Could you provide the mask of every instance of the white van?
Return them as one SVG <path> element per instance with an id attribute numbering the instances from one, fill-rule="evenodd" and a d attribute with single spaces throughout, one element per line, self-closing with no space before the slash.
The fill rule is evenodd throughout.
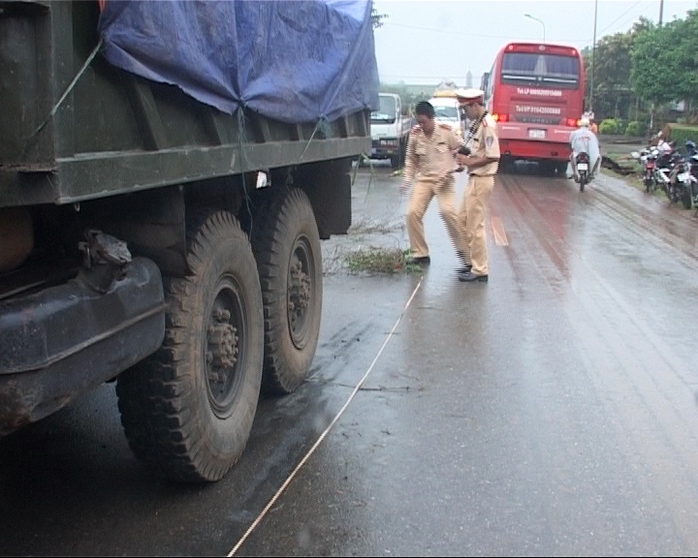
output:
<path id="1" fill-rule="evenodd" d="M 408 105 L 403 104 L 401 97 L 397 94 L 387 93 L 379 93 L 380 108 L 372 112 L 370 125 L 372 140 L 372 159 L 390 159 L 392 168 L 396 169 L 403 165 L 405 157 L 408 139 L 411 127 L 414 123 Z"/>
<path id="2" fill-rule="evenodd" d="M 432 97 L 429 101 L 435 110 L 435 121 L 449 124 L 457 135 L 462 138 L 464 135 L 464 123 L 460 117 L 459 103 L 455 97 L 441 96 L 436 97 Z"/>

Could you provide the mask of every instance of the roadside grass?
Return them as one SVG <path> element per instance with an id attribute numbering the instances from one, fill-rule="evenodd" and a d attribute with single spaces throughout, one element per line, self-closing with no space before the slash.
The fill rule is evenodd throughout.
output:
<path id="1" fill-rule="evenodd" d="M 350 272 L 353 273 L 382 274 L 409 273 L 421 272 L 422 268 L 416 264 L 408 263 L 411 256 L 410 249 L 402 250 L 398 248 L 392 248 L 374 247 L 372 246 L 356 250 L 345 255 L 345 261 Z"/>
<path id="2" fill-rule="evenodd" d="M 397 219 L 392 222 L 388 220 L 380 220 L 364 218 L 357 222 L 352 224 L 348 231 L 348 235 L 357 237 L 374 234 L 385 234 L 394 232 L 400 229 L 403 225 L 401 216 L 399 222 Z"/>
<path id="3" fill-rule="evenodd" d="M 423 271 L 419 265 L 409 263 L 411 256 L 411 250 L 400 248 L 404 234 L 404 220 L 401 215 L 397 217 L 391 216 L 372 218 L 363 217 L 353 223 L 344 237 L 335 237 L 333 244 L 323 244 L 323 274 L 328 275 L 342 272 L 359 275 L 391 275 L 401 273 L 417 273 Z"/>

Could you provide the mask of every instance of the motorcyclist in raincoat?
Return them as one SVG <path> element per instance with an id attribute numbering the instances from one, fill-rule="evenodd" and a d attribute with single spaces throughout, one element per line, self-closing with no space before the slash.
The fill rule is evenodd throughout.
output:
<path id="1" fill-rule="evenodd" d="M 588 118 L 584 117 L 580 121 L 580 127 L 571 134 L 570 139 L 570 144 L 572 151 L 570 158 L 570 163 L 573 178 L 577 181 L 578 177 L 576 171 L 576 158 L 578 153 L 585 152 L 589 155 L 591 170 L 589 176 L 589 180 L 593 180 L 597 174 L 601 159 L 598 139 L 594 133 L 590 130 L 590 122 Z"/>

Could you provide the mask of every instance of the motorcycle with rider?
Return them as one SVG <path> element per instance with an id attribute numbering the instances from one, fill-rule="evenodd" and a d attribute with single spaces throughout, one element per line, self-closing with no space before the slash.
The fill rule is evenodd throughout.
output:
<path id="1" fill-rule="evenodd" d="M 601 160 L 598 138 L 590 129 L 590 120 L 584 115 L 579 121 L 579 128 L 570 134 L 570 144 L 571 148 L 570 163 L 572 177 L 580 187 L 580 191 L 583 191 L 586 184 L 593 180 L 598 172 Z"/>

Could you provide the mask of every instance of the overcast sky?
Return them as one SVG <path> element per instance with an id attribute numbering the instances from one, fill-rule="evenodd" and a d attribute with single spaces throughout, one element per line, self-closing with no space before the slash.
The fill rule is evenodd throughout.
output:
<path id="1" fill-rule="evenodd" d="M 376 53 L 381 82 L 394 84 L 402 81 L 409 83 L 437 84 L 445 77 L 464 87 L 467 73 L 471 71 L 474 86 L 479 86 L 481 75 L 490 69 L 496 52 L 510 40 L 542 40 L 545 32 L 545 41 L 567 44 L 581 49 L 593 45 L 595 0 L 554 1 L 498 0 L 373 0 L 378 14 L 387 14 L 382 27 L 375 30 Z M 628 31 L 641 15 L 657 23 L 662 5 L 662 22 L 685 17 L 689 10 L 698 9 L 698 2 L 677 0 L 634 1 L 618 0 L 597 0 L 596 42 L 605 35 Z M 525 13 L 537 19 L 526 18 Z"/>

